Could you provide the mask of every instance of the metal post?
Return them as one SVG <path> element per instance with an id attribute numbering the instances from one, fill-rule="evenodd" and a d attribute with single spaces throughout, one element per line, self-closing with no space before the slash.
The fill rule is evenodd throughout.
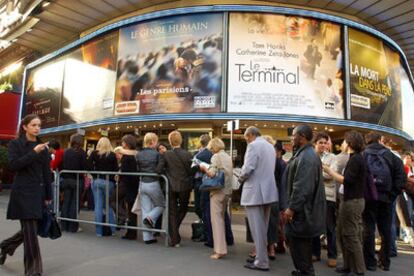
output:
<path id="1" fill-rule="evenodd" d="M 79 175 L 81 174 L 77 173 L 77 177 L 76 194 L 76 209 L 77 213 L 76 214 L 76 218 L 79 219 L 79 208 L 80 202 L 79 198 L 80 186 Z"/>
<path id="2" fill-rule="evenodd" d="M 105 207 L 106 221 L 104 222 L 109 223 L 109 176 L 107 173 L 106 178 L 106 183 L 105 187 L 106 191 L 105 196 Z"/>
<path id="3" fill-rule="evenodd" d="M 234 126 L 234 122 L 232 119 L 231 123 L 230 138 L 230 156 L 233 163 L 233 132 Z"/>

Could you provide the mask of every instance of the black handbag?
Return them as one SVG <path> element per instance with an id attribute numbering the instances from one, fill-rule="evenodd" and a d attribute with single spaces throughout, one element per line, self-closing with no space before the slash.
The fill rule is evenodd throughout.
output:
<path id="1" fill-rule="evenodd" d="M 49 238 L 53 240 L 58 238 L 61 237 L 61 230 L 59 225 L 56 219 L 55 213 L 52 211 L 51 206 L 45 206 L 47 207 L 43 208 L 43 212 L 42 219 L 38 220 L 38 235 L 43 238 Z"/>

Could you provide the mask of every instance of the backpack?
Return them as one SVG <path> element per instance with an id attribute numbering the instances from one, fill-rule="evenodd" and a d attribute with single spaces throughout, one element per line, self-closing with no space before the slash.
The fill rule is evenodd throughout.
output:
<path id="1" fill-rule="evenodd" d="M 367 201 L 377 201 L 378 199 L 378 191 L 376 186 L 374 182 L 374 178 L 367 164 L 366 165 L 366 169 L 365 174 L 366 172 L 366 177 L 364 189 L 364 199 Z"/>
<path id="2" fill-rule="evenodd" d="M 392 188 L 392 176 L 390 167 L 384 157 L 384 156 L 389 150 L 385 148 L 378 151 L 369 149 L 365 149 L 364 155 L 368 170 L 370 173 L 378 193 L 383 194 L 389 193 Z"/>

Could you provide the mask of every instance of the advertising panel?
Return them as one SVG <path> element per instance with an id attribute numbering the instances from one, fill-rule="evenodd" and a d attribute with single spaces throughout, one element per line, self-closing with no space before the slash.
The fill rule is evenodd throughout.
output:
<path id="1" fill-rule="evenodd" d="M 220 112 L 220 103 L 222 84 L 222 76 L 223 14 L 196 14 L 184 16 L 167 18 L 139 24 L 120 29 L 119 36 L 118 73 L 115 100 L 115 115 L 132 114 L 211 112 Z"/>
<path id="2" fill-rule="evenodd" d="M 26 107 L 25 114 L 37 114 L 42 119 L 42 128 L 54 127 L 58 126 L 62 89 L 64 64 L 64 60 L 60 59 L 47 64 L 46 64 L 34 69 L 28 73 L 28 78 L 26 92 Z"/>
<path id="3" fill-rule="evenodd" d="M 401 80 L 402 102 L 402 116 L 403 130 L 411 136 L 414 141 L 414 93 L 412 85 L 406 71 L 401 65 L 400 70 Z"/>
<path id="4" fill-rule="evenodd" d="M 323 21 L 292 16 L 257 13 L 230 13 L 229 25 L 228 103 L 228 112 L 237 112 L 272 113 L 329 117 L 344 119 L 344 85 L 342 73 L 341 29 L 339 25 Z"/>
<path id="5" fill-rule="evenodd" d="M 63 96 L 62 103 L 60 125 L 72 123 L 80 123 L 104 118 L 113 116 L 113 109 L 116 78 L 116 72 L 118 33 L 115 32 L 88 43 L 71 53 L 65 56 L 65 66 Z"/>
<path id="6" fill-rule="evenodd" d="M 401 100 L 400 59 L 399 54 L 391 49 L 381 40 L 365 33 L 353 29 L 349 29 L 350 78 L 351 104 L 351 116 L 352 120 L 382 125 L 399 129 L 402 129 Z"/>

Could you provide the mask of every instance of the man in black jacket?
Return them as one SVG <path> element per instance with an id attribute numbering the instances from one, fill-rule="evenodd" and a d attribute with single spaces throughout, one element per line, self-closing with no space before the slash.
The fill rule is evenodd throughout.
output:
<path id="1" fill-rule="evenodd" d="M 377 133 L 371 132 L 364 136 L 367 144 L 364 155 L 378 191 L 378 200 L 374 201 L 366 201 L 363 216 L 364 230 L 363 234 L 364 238 L 364 242 L 363 246 L 365 263 L 367 270 L 375 271 L 377 266 L 377 261 L 375 257 L 375 226 L 377 225 L 381 238 L 381 249 L 379 253 L 379 259 L 378 263 L 379 267 L 387 272 L 390 268 L 391 238 L 391 216 L 392 204 L 405 185 L 406 181 L 406 176 L 402 161 L 386 147 L 379 143 L 381 135 Z"/>
<path id="2" fill-rule="evenodd" d="M 288 240 L 292 258 L 296 271 L 292 271 L 292 275 L 315 275 L 312 260 L 312 238 L 319 236 L 323 233 L 326 227 L 326 203 L 322 172 L 322 164 L 320 159 L 316 154 L 311 143 L 313 135 L 312 130 L 308 125 L 299 125 L 293 131 L 293 145 L 297 150 L 287 166 L 287 180 L 288 208 L 285 212 L 285 216 L 287 221 L 286 230 L 286 236 Z"/>

